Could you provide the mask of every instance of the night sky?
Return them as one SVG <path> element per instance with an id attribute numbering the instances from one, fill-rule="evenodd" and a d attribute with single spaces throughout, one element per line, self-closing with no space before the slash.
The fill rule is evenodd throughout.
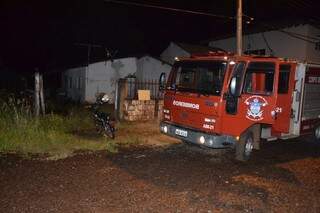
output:
<path id="1" fill-rule="evenodd" d="M 62 1 L 56 0 L 30 0 L 26 1 L 2 0 L 0 6 L 1 39 L 0 48 L 0 65 L 8 67 L 13 67 L 17 69 L 31 70 L 35 67 L 39 67 L 43 70 L 48 70 L 59 67 L 69 66 L 86 61 L 88 48 L 74 45 L 78 43 L 87 43 L 98 44 L 105 48 L 94 48 L 91 55 L 93 61 L 105 57 L 105 49 L 118 52 L 115 57 L 133 56 L 147 53 L 157 56 L 171 41 L 195 43 L 200 43 L 209 39 L 235 33 L 235 27 L 236 21 L 225 18 L 217 18 L 156 9 L 127 5 L 118 4 L 101 0 L 66 0 Z M 256 18 L 250 25 L 245 25 L 244 31 L 249 31 L 256 28 L 266 28 L 266 23 L 275 26 L 280 23 L 308 22 L 313 24 L 320 25 L 320 21 L 317 16 L 319 9 L 315 0 L 292 0 L 286 1 L 282 0 L 256 1 L 243 0 L 244 14 Z M 165 1 L 155 0 L 149 1 L 138 0 L 130 2 L 136 2 L 154 5 L 198 11 L 233 17 L 236 13 L 236 0 L 217 1 L 213 0 L 192 1 L 170 0 Z"/>

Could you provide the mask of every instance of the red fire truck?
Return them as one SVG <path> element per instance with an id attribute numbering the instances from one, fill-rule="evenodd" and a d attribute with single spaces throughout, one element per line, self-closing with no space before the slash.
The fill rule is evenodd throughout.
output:
<path id="1" fill-rule="evenodd" d="M 251 56 L 242 56 L 221 52 L 211 52 L 207 54 L 196 55 L 186 58 L 177 58 L 167 81 L 164 72 L 160 77 L 160 87 L 164 92 L 164 99 L 163 118 L 160 125 L 161 132 L 186 142 L 193 143 L 212 148 L 235 148 L 236 159 L 246 162 L 254 149 L 259 149 L 261 139 L 272 140 L 293 138 L 312 133 L 316 140 L 320 142 L 320 64 L 301 62 L 294 60 L 273 57 Z"/>

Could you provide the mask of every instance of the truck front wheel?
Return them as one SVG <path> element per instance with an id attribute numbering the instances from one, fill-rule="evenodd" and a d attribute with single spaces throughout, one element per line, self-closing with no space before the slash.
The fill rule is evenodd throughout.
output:
<path id="1" fill-rule="evenodd" d="M 236 160 L 243 161 L 247 161 L 249 158 L 253 150 L 254 146 L 254 144 L 253 135 L 251 131 L 247 131 L 242 135 L 237 143 L 235 148 L 236 150 Z"/>
<path id="2" fill-rule="evenodd" d="M 320 142 L 320 125 L 318 125 L 315 129 L 314 134 L 315 140 L 318 142 Z"/>

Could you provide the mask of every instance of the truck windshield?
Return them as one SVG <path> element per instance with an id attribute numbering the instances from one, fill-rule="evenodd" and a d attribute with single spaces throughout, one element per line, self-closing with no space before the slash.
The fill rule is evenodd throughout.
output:
<path id="1" fill-rule="evenodd" d="M 227 65 L 227 62 L 223 61 L 182 61 L 175 63 L 169 82 L 168 89 L 170 89 L 178 91 L 193 92 L 208 95 L 220 95 Z"/>

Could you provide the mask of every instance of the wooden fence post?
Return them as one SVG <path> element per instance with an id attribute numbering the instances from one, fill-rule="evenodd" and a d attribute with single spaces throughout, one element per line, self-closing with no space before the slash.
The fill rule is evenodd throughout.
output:
<path id="1" fill-rule="evenodd" d="M 128 84 L 126 79 L 120 79 L 118 80 L 117 89 L 117 101 L 116 106 L 117 104 L 116 115 L 117 113 L 116 118 L 119 120 L 123 120 L 124 116 L 124 112 L 123 114 L 124 108 L 124 102 L 128 95 Z"/>
<path id="2" fill-rule="evenodd" d="M 40 99 L 39 95 L 40 87 L 40 75 L 38 71 L 39 70 L 36 70 L 35 75 L 35 82 L 34 97 L 35 101 L 34 102 L 34 107 L 35 107 L 34 111 L 36 116 L 39 116 L 40 114 Z"/>
<path id="3" fill-rule="evenodd" d="M 40 103 L 42 114 L 45 115 L 45 105 L 44 94 L 43 79 L 43 74 L 40 74 L 39 78 L 40 92 L 39 90 L 40 96 Z"/>

